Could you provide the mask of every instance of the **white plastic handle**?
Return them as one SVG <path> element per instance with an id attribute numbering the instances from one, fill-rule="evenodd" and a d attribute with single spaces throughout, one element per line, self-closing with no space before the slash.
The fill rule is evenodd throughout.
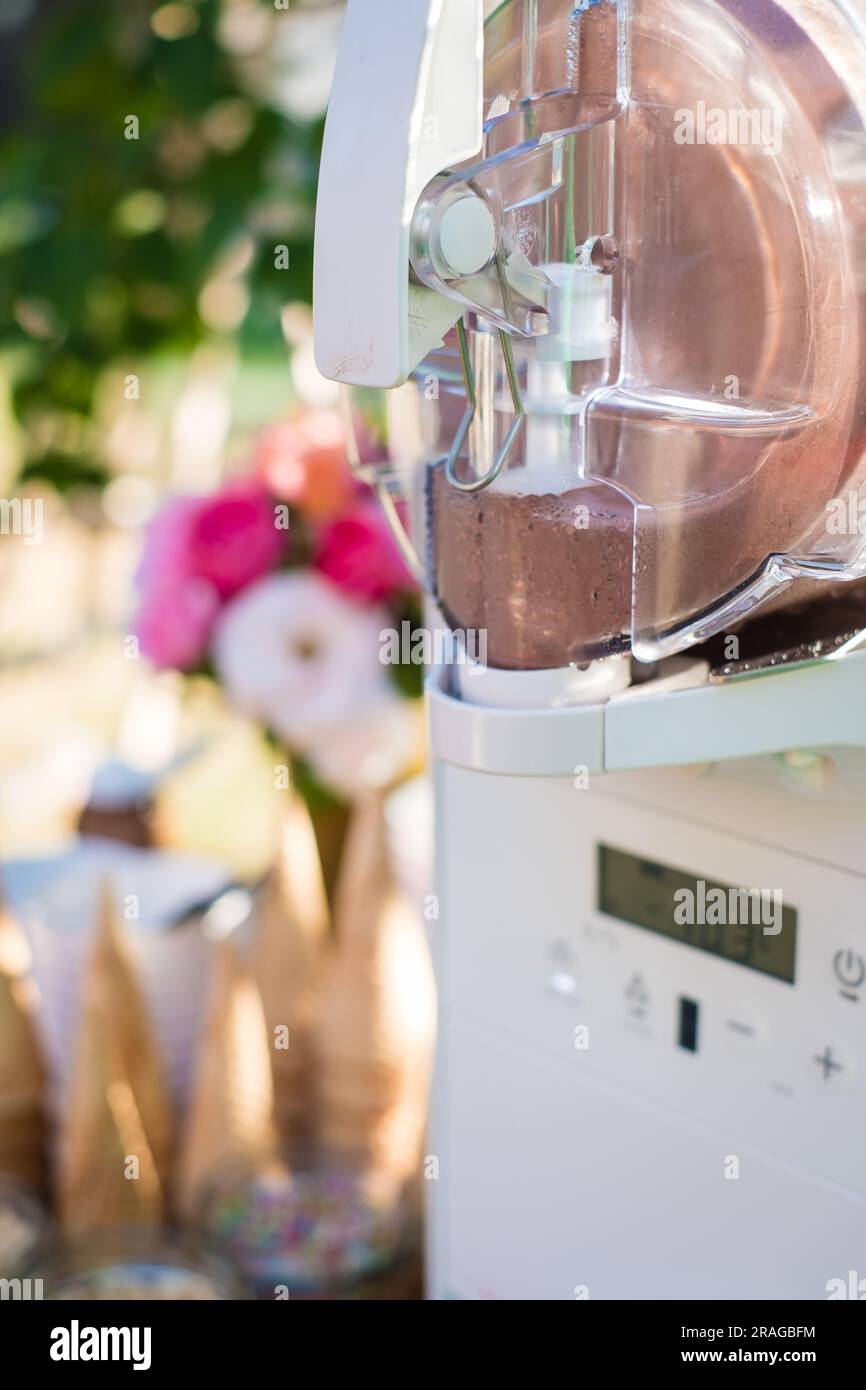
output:
<path id="1" fill-rule="evenodd" d="M 481 151 L 482 136 L 483 66 L 483 0 L 349 0 L 338 55 L 324 138 L 317 207 L 314 276 L 314 330 L 316 362 L 323 376 L 345 383 L 386 388 L 402 384 L 418 361 L 460 314 L 459 306 L 430 290 L 413 290 L 410 332 L 409 254 L 412 216 L 422 191 L 437 174 Z"/>

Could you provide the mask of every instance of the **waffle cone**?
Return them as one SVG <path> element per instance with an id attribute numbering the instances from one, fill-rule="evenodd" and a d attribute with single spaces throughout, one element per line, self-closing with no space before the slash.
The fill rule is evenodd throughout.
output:
<path id="1" fill-rule="evenodd" d="M 77 1049 L 68 1100 L 63 1114 L 58 1156 L 57 1201 L 60 1222 L 67 1231 L 82 1232 L 109 1226 L 159 1223 L 165 1217 L 165 1194 L 171 1156 L 171 1114 L 157 1046 L 109 887 L 104 886 L 93 947 L 85 975 Z"/>
<path id="2" fill-rule="evenodd" d="M 178 1172 L 178 1200 L 183 1214 L 193 1215 L 210 1185 L 216 1180 L 260 1171 L 276 1163 L 277 1147 L 273 1118 L 273 1089 L 267 1032 L 260 996 L 249 971 L 242 965 L 234 943 L 227 939 L 215 946 L 209 1006 L 197 1058 L 190 1105 L 181 1148 Z"/>
<path id="3" fill-rule="evenodd" d="M 317 1036 L 320 1117 L 319 1134 L 324 1147 L 336 1155 L 380 1169 L 400 1181 L 416 1173 L 425 1129 L 435 1010 L 432 975 L 423 929 L 414 912 L 393 884 L 389 866 L 382 796 L 375 793 L 356 806 L 349 832 L 335 903 L 337 938 L 325 983 Z"/>
<path id="4" fill-rule="evenodd" d="M 26 941 L 20 927 L 0 906 L 0 1173 L 10 1174 L 39 1189 L 43 1186 L 45 1140 L 43 1116 L 44 1075 L 33 1019 L 34 1010 L 32 992 L 24 975 L 28 954 Z"/>
<path id="5" fill-rule="evenodd" d="M 306 1139 L 311 1131 L 313 1102 L 312 1087 L 311 1035 L 329 922 L 328 906 L 315 834 L 306 805 L 299 796 L 294 798 L 283 823 L 278 858 L 265 886 L 250 967 L 261 996 L 270 1047 L 276 1125 L 282 1137 L 291 1141 Z"/>

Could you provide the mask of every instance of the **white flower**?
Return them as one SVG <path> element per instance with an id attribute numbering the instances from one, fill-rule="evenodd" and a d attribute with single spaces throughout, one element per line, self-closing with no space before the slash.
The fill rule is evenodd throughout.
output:
<path id="1" fill-rule="evenodd" d="M 417 761 L 422 734 L 419 713 L 414 704 L 390 691 L 378 704 L 360 713 L 341 729 L 325 731 L 308 749 L 309 763 L 318 779 L 348 801 L 368 789 L 384 787 L 395 780 Z"/>
<path id="2" fill-rule="evenodd" d="M 269 576 L 243 592 L 227 606 L 217 625 L 214 643 L 214 662 L 231 701 L 238 710 L 268 726 L 301 754 L 314 743 L 335 733 L 388 698 L 389 686 L 385 669 L 379 660 L 380 634 L 390 621 L 384 609 L 361 607 L 346 599 L 333 585 L 315 573 L 297 571 Z"/>

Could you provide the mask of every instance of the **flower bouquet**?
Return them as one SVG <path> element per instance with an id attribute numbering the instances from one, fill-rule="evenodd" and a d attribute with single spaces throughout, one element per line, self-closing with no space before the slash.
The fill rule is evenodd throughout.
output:
<path id="1" fill-rule="evenodd" d="M 374 498 L 349 469 L 339 417 L 331 411 L 306 406 L 259 437 L 249 472 L 228 480 L 214 496 L 171 498 L 151 521 L 137 578 L 138 606 L 134 627 L 141 653 L 159 668 L 209 675 L 221 684 L 232 708 L 260 724 L 285 750 L 294 785 L 310 800 L 348 802 L 370 789 L 387 787 L 417 768 L 421 755 L 420 668 L 389 664 L 390 635 L 418 619 L 418 592 Z"/>

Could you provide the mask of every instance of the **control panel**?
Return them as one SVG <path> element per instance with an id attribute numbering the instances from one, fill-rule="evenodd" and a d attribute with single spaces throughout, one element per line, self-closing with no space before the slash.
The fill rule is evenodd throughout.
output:
<path id="1" fill-rule="evenodd" d="M 587 791 L 562 779 L 496 778 L 449 767 L 440 785 L 440 817 L 467 842 L 465 857 L 451 855 L 444 884 L 447 919 L 439 962 L 445 1008 L 564 1063 L 573 1075 L 600 1080 L 866 1197 L 866 874 L 832 862 L 784 831 L 792 794 L 782 788 L 768 799 L 760 837 L 743 814 L 744 833 L 737 834 L 730 787 L 715 825 L 712 800 L 685 768 L 660 805 L 653 798 L 653 771 L 633 775 L 626 786 L 609 776 Z M 846 807 L 847 819 L 860 815 L 866 843 L 866 807 Z M 518 843 L 502 845 L 502 825 L 513 825 Z M 491 818 L 491 782 L 496 781 L 496 816 Z"/>

